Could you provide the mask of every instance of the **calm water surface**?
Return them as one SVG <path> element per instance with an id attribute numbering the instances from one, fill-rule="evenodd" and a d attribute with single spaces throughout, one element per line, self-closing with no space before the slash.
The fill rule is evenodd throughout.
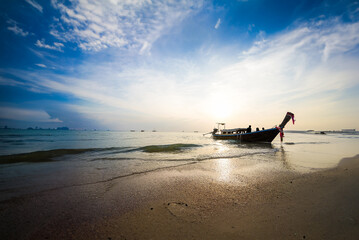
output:
<path id="1" fill-rule="evenodd" d="M 342 158 L 351 157 L 359 153 L 359 134 L 342 134 L 336 133 L 324 135 L 309 133 L 294 133 L 286 132 L 283 144 L 278 137 L 270 144 L 242 144 L 234 141 L 222 140 L 214 140 L 209 136 L 204 136 L 200 133 L 135 132 L 38 130 L 0 130 L 0 201 L 61 187 L 71 186 L 110 180 L 136 174 L 182 165 L 208 162 L 216 166 L 214 171 L 219 181 L 226 181 L 231 179 L 231 173 L 239 170 L 248 171 L 249 167 L 255 169 L 254 174 L 260 174 L 263 169 L 280 169 L 286 171 L 310 172 L 328 168 L 335 167 Z"/>

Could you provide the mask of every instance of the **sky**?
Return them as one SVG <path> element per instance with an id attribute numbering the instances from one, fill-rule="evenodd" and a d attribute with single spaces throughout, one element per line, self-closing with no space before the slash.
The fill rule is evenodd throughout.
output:
<path id="1" fill-rule="evenodd" d="M 0 0 L 0 127 L 26 128 L 31 127 L 51 128 L 65 126 L 75 129 L 101 129 L 119 130 L 140 129 L 164 131 L 211 131 L 216 122 L 226 122 L 228 127 L 261 127 L 269 128 L 280 124 L 287 111 L 293 112 L 297 121 L 295 125 L 289 123 L 285 129 L 298 130 L 338 130 L 346 128 L 359 128 L 359 2 L 340 0 L 221 0 L 215 1 L 157 0 Z"/>

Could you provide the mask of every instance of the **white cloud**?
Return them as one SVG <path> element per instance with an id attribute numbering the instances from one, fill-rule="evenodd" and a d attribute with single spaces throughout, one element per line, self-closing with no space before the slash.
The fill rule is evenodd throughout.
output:
<path id="1" fill-rule="evenodd" d="M 214 28 L 217 29 L 218 29 L 221 23 L 221 19 L 219 17 Z"/>
<path id="2" fill-rule="evenodd" d="M 15 21 L 11 19 L 10 18 L 7 22 L 10 26 L 7 27 L 7 29 L 13 32 L 17 35 L 25 37 L 26 36 L 30 33 L 28 32 L 23 30 L 22 28 L 18 27 L 18 23 Z"/>
<path id="3" fill-rule="evenodd" d="M 60 119 L 56 118 L 51 118 L 51 116 L 46 112 L 42 110 L 34 110 L 17 108 L 7 107 L 0 107 L 0 118 L 14 120 L 38 122 L 62 122 Z"/>
<path id="4" fill-rule="evenodd" d="M 93 0 L 83 1 L 74 0 L 67 6 L 61 2 L 56 0 L 52 0 L 52 5 L 61 12 L 60 20 L 54 24 L 50 33 L 58 39 L 74 42 L 83 50 L 99 51 L 111 47 L 134 49 L 142 54 L 150 49 L 152 44 L 168 29 L 179 23 L 183 18 L 202 6 L 202 1 L 195 2 L 184 0 L 174 2 L 168 1 L 152 1 L 148 0 L 126 1 L 109 0 L 103 1 L 97 1 Z"/>
<path id="5" fill-rule="evenodd" d="M 344 122 L 346 114 L 336 115 L 337 110 L 352 112 L 358 99 L 344 103 L 340 99 L 341 95 L 351 88 L 359 85 L 359 59 L 353 54 L 359 43 L 359 22 L 344 23 L 336 18 L 322 23 L 314 22 L 301 25 L 271 37 L 264 36 L 247 51 L 225 66 L 221 65 L 221 59 L 230 59 L 238 49 L 233 48 L 228 56 L 221 56 L 221 52 L 201 50 L 196 58 L 170 59 L 151 59 L 140 66 L 128 64 L 124 70 L 112 67 L 121 65 L 117 62 L 105 63 L 88 63 L 77 67 L 83 77 L 79 78 L 32 72 L 33 73 L 15 71 L 11 74 L 24 79 L 36 89 L 43 91 L 58 92 L 71 95 L 88 103 L 80 107 L 82 113 L 91 118 L 101 112 L 101 119 L 113 119 L 112 123 L 126 120 L 126 112 L 135 112 L 139 114 L 130 119 L 153 121 L 157 119 L 167 119 L 166 123 L 171 122 L 181 123 L 186 121 L 191 122 L 201 122 L 198 127 L 210 126 L 216 121 L 236 122 L 235 125 L 246 126 L 249 122 L 242 122 L 238 119 L 258 119 L 258 126 L 271 127 L 279 121 L 283 113 L 289 110 L 316 121 L 326 122 L 324 116 L 332 115 Z M 306 124 L 309 128 L 311 123 L 308 119 Z M 304 121 L 298 121 L 299 127 Z M 359 117 L 358 111 L 355 116 Z"/>
<path id="6" fill-rule="evenodd" d="M 40 4 L 33 0 L 25 0 L 25 1 L 40 12 L 42 13 L 43 12 L 43 8 Z"/>
<path id="7" fill-rule="evenodd" d="M 14 80 L 14 79 L 7 78 L 0 76 L 0 85 L 9 86 L 24 86 L 25 84 L 23 82 Z"/>
<path id="8" fill-rule="evenodd" d="M 58 51 L 62 51 L 62 47 L 64 47 L 64 44 L 56 42 L 54 42 L 54 45 L 51 45 L 45 44 L 45 40 L 37 40 L 35 44 L 37 47 L 49 49 Z"/>
<path id="9" fill-rule="evenodd" d="M 64 44 L 58 42 L 54 42 L 54 46 L 60 48 L 64 47 Z"/>
<path id="10" fill-rule="evenodd" d="M 223 98 L 217 93 L 216 99 L 222 99 L 223 104 L 233 105 L 233 110 L 238 116 L 245 115 L 256 120 L 260 112 L 262 116 L 272 116 L 285 109 L 296 111 L 304 116 L 315 120 L 305 122 L 309 125 L 323 118 L 324 113 L 337 117 L 337 122 L 344 121 L 345 117 L 336 115 L 337 109 L 346 109 L 347 113 L 353 106 L 341 103 L 341 96 L 351 88 L 359 85 L 359 69 L 355 66 L 359 65 L 359 59 L 352 55 L 356 50 L 359 43 L 359 22 L 344 23 L 337 19 L 332 19 L 322 23 L 314 22 L 301 25 L 294 29 L 286 31 L 271 37 L 264 38 L 243 54 L 239 55 L 241 60 L 221 69 L 214 77 L 215 88 L 218 93 L 227 92 Z M 322 107 L 322 112 L 314 112 L 319 103 Z M 234 100 L 240 97 L 240 101 Z M 237 104 L 232 104 L 233 100 Z"/>
<path id="11" fill-rule="evenodd" d="M 35 64 L 35 65 L 43 68 L 47 68 L 48 67 L 44 64 Z"/>
<path id="12" fill-rule="evenodd" d="M 140 54 L 144 54 L 144 53 L 149 51 L 150 49 L 150 44 L 146 41 L 145 41 L 142 46 L 139 52 Z"/>

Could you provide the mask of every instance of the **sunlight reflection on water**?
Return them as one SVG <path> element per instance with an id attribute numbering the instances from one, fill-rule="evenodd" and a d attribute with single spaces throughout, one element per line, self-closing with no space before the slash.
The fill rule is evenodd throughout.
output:
<path id="1" fill-rule="evenodd" d="M 231 172 L 232 170 L 231 161 L 232 160 L 223 158 L 224 159 L 218 159 L 217 162 L 217 170 L 219 175 L 218 180 L 221 181 L 228 182 L 230 179 Z"/>

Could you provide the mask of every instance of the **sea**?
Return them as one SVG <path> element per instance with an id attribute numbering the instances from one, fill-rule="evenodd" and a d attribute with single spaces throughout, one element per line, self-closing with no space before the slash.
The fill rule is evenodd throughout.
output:
<path id="1" fill-rule="evenodd" d="M 218 171 L 219 181 L 230 181 L 231 170 L 236 170 L 250 166 L 261 170 L 257 174 L 263 173 L 263 168 L 304 173 L 323 170 L 337 166 L 341 159 L 359 154 L 359 132 L 348 133 L 340 132 L 321 134 L 317 132 L 297 132 L 285 131 L 283 143 L 278 136 L 271 144 L 240 143 L 236 141 L 226 140 L 216 140 L 207 135 L 197 132 L 134 132 L 110 131 L 45 130 L 0 129 L 0 202 L 62 187 L 75 186 L 108 181 L 115 179 L 191 164 L 212 163 L 219 167 L 213 170 Z"/>

